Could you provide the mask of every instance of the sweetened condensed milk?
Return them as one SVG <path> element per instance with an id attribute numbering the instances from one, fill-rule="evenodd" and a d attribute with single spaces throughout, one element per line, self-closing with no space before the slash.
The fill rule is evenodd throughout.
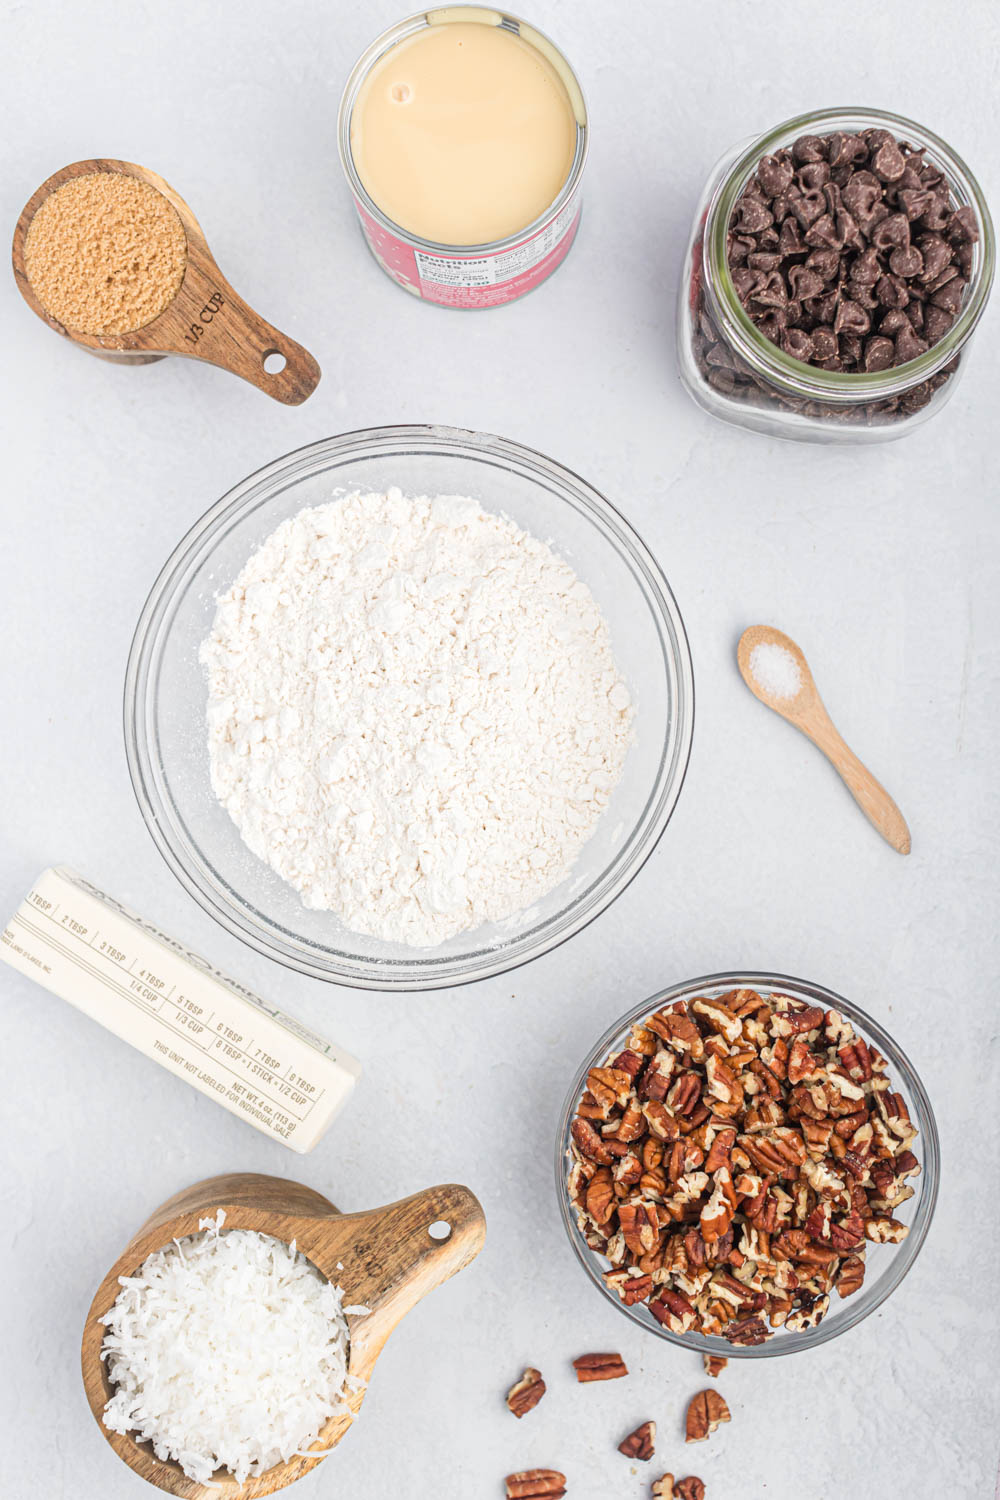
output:
<path id="1" fill-rule="evenodd" d="M 532 223 L 553 203 L 571 170 L 576 148 L 576 122 L 566 87 L 546 57 L 518 34 L 496 25 L 457 21 L 425 28 L 397 45 L 374 67 L 361 88 L 352 118 L 351 144 L 359 175 L 372 200 L 395 222 L 423 239 L 459 246 L 478 245 L 504 239 Z"/>
<path id="2" fill-rule="evenodd" d="M 513 299 L 542 281 L 567 254 L 579 220 L 578 188 L 587 146 L 586 110 L 576 77 L 553 43 L 525 23 L 494 10 L 462 6 L 427 12 L 399 24 L 369 48 L 349 80 L 341 111 L 341 152 L 368 242 L 383 268 L 406 289 L 425 299 L 462 307 L 493 305 Z"/>

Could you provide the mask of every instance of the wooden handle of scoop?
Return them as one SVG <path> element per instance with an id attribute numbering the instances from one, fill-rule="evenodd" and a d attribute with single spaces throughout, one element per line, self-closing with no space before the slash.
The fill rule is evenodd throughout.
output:
<path id="1" fill-rule="evenodd" d="M 321 368 L 308 350 L 262 318 L 228 284 L 211 257 L 203 258 L 192 249 L 187 270 L 176 299 L 156 323 L 170 325 L 171 352 L 207 362 L 235 373 L 283 404 L 296 405 L 307 399 L 321 379 Z M 280 368 L 269 370 L 265 365 L 276 365 L 283 361 Z"/>
<path id="2" fill-rule="evenodd" d="M 899 808 L 887 791 L 849 747 L 824 711 L 822 718 L 814 715 L 812 723 L 799 725 L 833 765 L 862 811 L 882 837 L 900 854 L 907 855 L 911 849 L 911 838 L 908 826 Z"/>

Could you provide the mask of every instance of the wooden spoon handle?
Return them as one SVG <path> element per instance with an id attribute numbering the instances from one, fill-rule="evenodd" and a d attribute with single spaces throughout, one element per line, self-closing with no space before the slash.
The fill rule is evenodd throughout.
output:
<path id="1" fill-rule="evenodd" d="M 907 855 L 911 849 L 911 837 L 906 821 L 897 805 L 882 785 L 872 774 L 845 742 L 826 715 L 821 722 L 800 726 L 833 765 L 863 812 L 882 837 L 900 854 Z"/>
<path id="2" fill-rule="evenodd" d="M 179 342 L 171 352 L 207 362 L 237 374 L 283 404 L 296 405 L 308 398 L 322 377 L 320 367 L 309 351 L 259 316 L 222 277 L 213 261 L 190 260 L 181 288 L 170 309 L 172 330 Z M 286 361 L 280 370 L 268 372 L 264 361 L 277 354 Z"/>

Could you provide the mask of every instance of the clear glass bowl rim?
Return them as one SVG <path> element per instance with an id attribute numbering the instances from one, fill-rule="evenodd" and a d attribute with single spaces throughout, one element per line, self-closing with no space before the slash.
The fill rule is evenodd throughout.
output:
<path id="1" fill-rule="evenodd" d="M 812 982 L 773 972 L 730 971 L 684 981 L 651 996 L 627 1012 L 608 1028 L 578 1069 L 565 1101 L 556 1140 L 555 1174 L 562 1221 L 578 1261 L 601 1294 L 644 1331 L 688 1350 L 734 1358 L 767 1358 L 800 1352 L 821 1345 L 854 1327 L 875 1310 L 895 1291 L 914 1263 L 929 1230 L 937 1198 L 940 1175 L 940 1142 L 934 1113 L 922 1081 L 905 1053 L 877 1021 L 844 996 Z M 603 1281 L 599 1256 L 584 1243 L 569 1196 L 566 1178 L 571 1123 L 589 1071 L 619 1047 L 625 1033 L 637 1022 L 674 1001 L 707 992 L 744 987 L 787 994 L 843 1013 L 889 1062 L 889 1079 L 902 1084 L 915 1111 L 919 1132 L 916 1149 L 921 1166 L 916 1210 L 906 1239 L 893 1249 L 891 1269 L 880 1281 L 838 1304 L 816 1328 L 790 1333 L 780 1330 L 764 1344 L 753 1347 L 734 1346 L 722 1337 L 674 1333 L 633 1307 L 627 1307 Z"/>
<path id="2" fill-rule="evenodd" d="M 954 357 L 969 339 L 985 310 L 994 277 L 996 253 L 994 227 L 982 188 L 965 162 L 944 140 L 918 122 L 890 112 L 856 106 L 825 109 L 793 117 L 754 139 L 728 164 L 708 206 L 703 239 L 703 283 L 726 340 L 755 371 L 794 395 L 836 404 L 868 402 L 898 394 L 931 377 Z M 926 147 L 947 173 L 952 188 L 959 188 L 965 201 L 974 205 L 981 230 L 978 263 L 962 308 L 951 329 L 934 346 L 904 365 L 883 371 L 858 374 L 822 370 L 787 355 L 758 331 L 738 300 L 726 263 L 725 248 L 727 228 L 736 200 L 761 158 L 801 134 L 827 134 L 838 128 L 849 130 L 881 128 Z"/>
<path id="3" fill-rule="evenodd" d="M 660 565 L 627 519 L 588 480 L 538 451 L 496 435 L 435 424 L 401 424 L 351 431 L 311 443 L 271 461 L 232 487 L 184 535 L 163 566 L 146 599 L 133 636 L 124 682 L 123 723 L 128 770 L 143 820 L 164 861 L 194 900 L 231 934 L 292 970 L 348 987 L 389 992 L 411 992 L 465 985 L 510 971 L 558 947 L 596 919 L 627 888 L 655 849 L 679 799 L 690 761 L 695 711 L 693 664 L 683 619 Z M 329 961 L 288 929 L 282 942 L 251 918 L 247 905 L 226 896 L 218 883 L 174 846 L 151 752 L 156 680 L 163 648 L 178 601 L 220 536 L 277 487 L 327 467 L 326 459 L 356 457 L 416 445 L 448 457 L 485 456 L 496 462 L 510 461 L 525 478 L 531 471 L 545 477 L 555 489 L 570 491 L 597 523 L 604 540 L 624 557 L 654 618 L 667 671 L 677 696 L 668 736 L 662 747 L 658 773 L 639 819 L 622 843 L 620 854 L 582 894 L 567 904 L 553 932 L 545 925 L 534 943 L 485 947 L 444 959 L 423 957 L 386 961 L 357 958 Z"/>

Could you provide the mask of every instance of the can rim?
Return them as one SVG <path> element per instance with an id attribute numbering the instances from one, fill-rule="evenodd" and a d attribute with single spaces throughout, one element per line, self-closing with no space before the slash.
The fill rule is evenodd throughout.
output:
<path id="1" fill-rule="evenodd" d="M 588 106 L 576 72 L 560 48 L 542 31 L 523 18 L 505 11 L 494 11 L 500 18 L 498 25 L 520 36 L 522 26 L 545 42 L 562 63 L 575 86 L 582 109 L 582 119 L 577 115 L 577 141 L 574 159 L 566 178 L 552 204 L 527 225 L 502 239 L 467 245 L 456 245 L 419 236 L 390 218 L 371 197 L 362 183 L 354 161 L 350 138 L 351 118 L 361 85 L 373 67 L 393 46 L 431 24 L 428 18 L 434 11 L 422 11 L 407 17 L 388 28 L 373 40 L 357 60 L 348 77 L 341 99 L 338 115 L 338 148 L 342 167 L 356 201 L 381 226 L 398 238 L 431 254 L 444 254 L 451 258 L 476 258 L 510 249 L 536 237 L 556 219 L 572 200 L 578 188 L 589 153 L 590 132 Z M 478 5 L 448 6 L 453 14 L 464 10 L 481 12 L 486 8 Z"/>

